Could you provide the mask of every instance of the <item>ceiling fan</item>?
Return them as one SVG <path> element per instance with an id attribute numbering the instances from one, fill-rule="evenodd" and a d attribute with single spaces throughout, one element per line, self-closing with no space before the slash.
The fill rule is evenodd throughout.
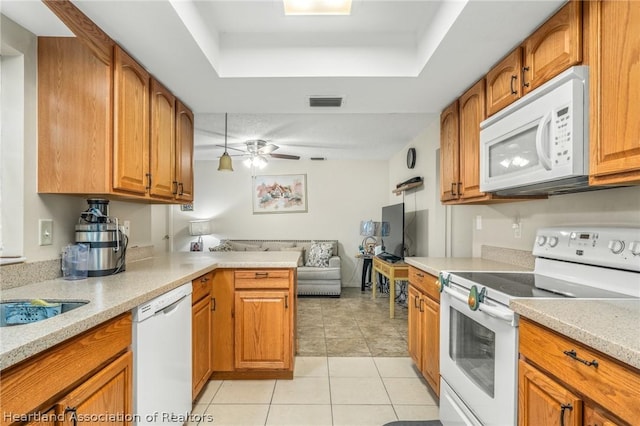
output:
<path id="1" fill-rule="evenodd" d="M 228 149 L 242 152 L 242 154 L 236 154 L 236 156 L 245 156 L 247 157 L 243 162 L 247 167 L 254 166 L 262 169 L 268 162 L 267 157 L 291 160 L 299 160 L 301 156 L 294 155 L 273 153 L 275 150 L 279 149 L 279 146 L 260 139 L 256 139 L 254 140 L 245 141 L 246 148 L 244 149 L 236 148 L 231 146 L 227 146 Z M 218 145 L 216 146 L 225 147 L 222 145 Z"/>

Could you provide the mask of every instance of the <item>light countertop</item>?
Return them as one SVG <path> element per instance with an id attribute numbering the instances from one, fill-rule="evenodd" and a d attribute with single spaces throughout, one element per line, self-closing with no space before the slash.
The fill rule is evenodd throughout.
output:
<path id="1" fill-rule="evenodd" d="M 127 264 L 126 271 L 119 274 L 76 281 L 67 281 L 60 279 L 40 282 L 2 291 L 2 301 L 20 299 L 58 299 L 87 300 L 88 304 L 52 318 L 34 323 L 0 328 L 0 370 L 15 364 L 116 316 L 217 268 L 296 268 L 299 252 L 275 251 L 273 252 L 189 252 L 173 253 Z"/>
<path id="2" fill-rule="evenodd" d="M 564 335 L 636 368 L 640 369 L 640 300 L 636 299 L 615 300 L 553 299 L 537 298 L 533 299 L 513 299 L 509 306 L 517 313 Z"/>
<path id="3" fill-rule="evenodd" d="M 531 269 L 526 268 L 507 263 L 500 262 L 479 258 L 447 258 L 425 257 L 408 257 L 404 259 L 406 263 L 433 275 L 437 277 L 441 271 L 530 271 Z"/>

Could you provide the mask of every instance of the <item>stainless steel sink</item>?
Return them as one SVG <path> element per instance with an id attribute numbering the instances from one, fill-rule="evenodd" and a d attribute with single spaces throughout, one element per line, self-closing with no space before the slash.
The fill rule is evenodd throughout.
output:
<path id="1" fill-rule="evenodd" d="M 0 302 L 0 327 L 24 325 L 26 323 L 7 323 L 7 307 L 17 303 L 25 303 L 28 305 L 32 299 L 16 299 L 12 300 L 5 300 Z M 61 315 L 89 303 L 89 301 L 83 300 L 71 300 L 49 299 L 41 299 L 47 302 L 55 304 L 60 304 L 60 313 L 53 316 Z M 41 321 L 50 318 L 46 316 L 43 317 L 37 316 L 37 319 L 30 320 L 28 323 Z"/>

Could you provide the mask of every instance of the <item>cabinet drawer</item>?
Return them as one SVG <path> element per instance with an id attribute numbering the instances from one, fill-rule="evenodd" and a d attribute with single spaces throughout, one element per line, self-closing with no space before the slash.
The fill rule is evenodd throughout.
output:
<path id="1" fill-rule="evenodd" d="M 553 375 L 566 384 L 608 410 L 630 423 L 634 423 L 640 416 L 640 372 L 580 343 L 556 333 L 523 318 L 520 323 L 520 352 L 527 360 L 536 364 Z M 597 361 L 597 366 L 590 366 L 573 358 L 571 350 L 575 352 L 573 356 L 587 362 Z"/>
<path id="2" fill-rule="evenodd" d="M 192 303 L 194 304 L 201 299 L 206 296 L 210 294 L 210 290 L 212 279 L 212 271 L 192 281 Z"/>
<path id="3" fill-rule="evenodd" d="M 239 270 L 234 272 L 235 289 L 261 288 L 289 288 L 290 284 L 290 270 Z"/>
<path id="4" fill-rule="evenodd" d="M 439 302 L 440 298 L 439 286 L 439 282 L 438 278 L 432 275 L 412 266 L 409 266 L 409 280 L 410 284 L 414 286 L 434 300 Z"/>
<path id="5" fill-rule="evenodd" d="M 374 261 L 374 268 L 380 271 L 384 274 L 390 274 L 391 270 L 391 267 L 375 258 L 374 257 L 373 263 Z"/>

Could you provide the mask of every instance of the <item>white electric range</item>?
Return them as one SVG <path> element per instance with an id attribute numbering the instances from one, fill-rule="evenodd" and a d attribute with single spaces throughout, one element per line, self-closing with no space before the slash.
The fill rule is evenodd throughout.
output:
<path id="1" fill-rule="evenodd" d="M 517 377 L 518 317 L 509 307 L 509 300 L 528 297 L 605 299 L 640 298 L 640 228 L 565 227 L 539 229 L 534 245 L 535 267 L 534 272 L 443 272 L 440 277 L 441 294 L 440 343 L 441 395 L 440 404 L 440 418 L 443 425 L 504 426 L 517 424 Z"/>

